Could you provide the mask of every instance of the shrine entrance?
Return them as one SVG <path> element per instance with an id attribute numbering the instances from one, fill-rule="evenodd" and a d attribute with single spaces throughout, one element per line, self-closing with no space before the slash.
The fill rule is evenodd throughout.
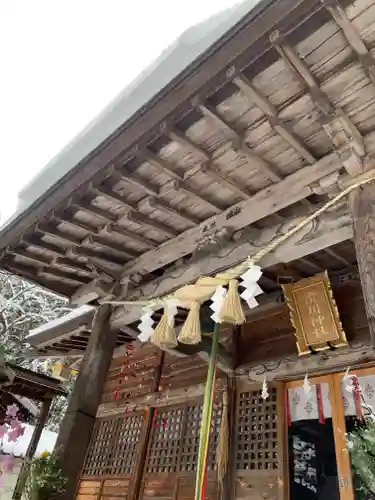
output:
<path id="1" fill-rule="evenodd" d="M 375 408 L 375 368 L 356 369 L 347 376 L 344 372 L 291 382 L 287 383 L 286 396 L 288 435 L 290 500 L 368 500 L 373 497 L 356 484 L 353 477 L 347 445 L 347 434 L 365 422 Z"/>

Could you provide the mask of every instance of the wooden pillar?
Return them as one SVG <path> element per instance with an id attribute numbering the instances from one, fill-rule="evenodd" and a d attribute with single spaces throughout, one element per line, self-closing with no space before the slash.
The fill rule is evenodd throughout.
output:
<path id="1" fill-rule="evenodd" d="M 369 183 L 354 190 L 350 195 L 350 207 L 354 225 L 354 240 L 360 277 L 363 293 L 370 334 L 374 346 L 375 344 L 375 183 Z"/>
<path id="2" fill-rule="evenodd" d="M 154 416 L 155 410 L 154 408 L 148 408 L 145 415 L 143 430 L 140 439 L 140 444 L 138 449 L 132 481 L 131 490 L 129 496 L 130 500 L 135 500 L 138 498 L 142 484 L 142 478 L 146 461 L 147 450 L 152 429 L 152 424 Z M 159 392 L 159 388 L 164 360 L 164 351 L 159 351 L 159 362 L 151 388 L 151 393 Z"/>
<path id="3" fill-rule="evenodd" d="M 234 500 L 236 497 L 236 487 L 235 483 L 236 469 L 236 457 L 237 457 L 235 444 L 236 440 L 236 404 L 237 400 L 236 379 L 235 375 L 228 377 L 228 402 L 229 424 L 229 443 L 228 466 L 226 477 L 224 479 L 224 489 L 222 493 L 222 499 Z"/>
<path id="4" fill-rule="evenodd" d="M 62 423 L 56 445 L 57 450 L 61 457 L 62 469 L 67 479 L 66 492 L 58 498 L 62 500 L 75 500 L 77 484 L 83 465 L 95 420 L 96 414 L 100 401 L 106 377 L 116 344 L 117 334 L 110 330 L 109 323 L 111 308 L 108 304 L 99 306 L 94 318 L 92 329 L 87 348 L 82 361 L 80 371 L 69 400 L 67 411 Z"/>
<path id="5" fill-rule="evenodd" d="M 52 400 L 51 398 L 44 400 L 30 441 L 29 445 L 25 454 L 24 460 L 19 474 L 12 498 L 17 500 L 21 499 L 26 483 L 27 478 L 29 470 L 29 465 L 36 451 L 41 435 L 47 419 Z"/>

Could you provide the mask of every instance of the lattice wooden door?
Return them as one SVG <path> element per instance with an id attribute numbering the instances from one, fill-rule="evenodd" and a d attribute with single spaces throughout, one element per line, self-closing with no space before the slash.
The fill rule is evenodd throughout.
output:
<path id="1" fill-rule="evenodd" d="M 198 452 L 200 424 L 202 416 L 202 402 L 191 402 L 186 404 L 170 407 L 166 407 L 159 410 L 153 424 L 146 461 L 140 498 L 145 499 L 157 498 L 179 500 L 191 500 L 194 494 L 195 476 Z M 219 432 L 222 407 L 220 402 L 215 402 L 211 430 L 209 450 L 206 494 L 205 498 L 215 499 L 216 493 L 215 455 Z"/>
<path id="2" fill-rule="evenodd" d="M 284 391 L 282 386 L 269 388 L 269 396 L 266 400 L 262 400 L 260 387 L 252 385 L 239 385 L 237 393 L 236 412 L 236 437 L 235 441 L 236 453 L 236 498 L 250 498 L 254 500 L 274 500 L 283 498 L 284 486 L 284 469 L 283 465 L 284 457 L 285 427 L 284 408 Z"/>
<path id="3" fill-rule="evenodd" d="M 142 433 L 144 429 L 144 418 L 142 412 L 102 419 L 97 419 L 90 442 L 87 453 L 76 500 L 111 500 L 115 498 L 127 499 L 130 492 L 131 481 Z"/>

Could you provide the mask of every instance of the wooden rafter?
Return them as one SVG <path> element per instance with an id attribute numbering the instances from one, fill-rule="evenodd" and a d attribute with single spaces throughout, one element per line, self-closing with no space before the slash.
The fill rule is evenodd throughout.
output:
<path id="1" fill-rule="evenodd" d="M 209 255 L 202 257 L 196 266 L 190 263 L 182 264 L 178 270 L 174 269 L 169 272 L 164 273 L 163 277 L 137 287 L 136 291 L 127 295 L 129 301 L 133 298 L 158 296 L 169 293 L 180 286 L 194 281 L 199 278 L 203 269 L 205 274 L 209 275 L 236 264 L 245 259 L 249 255 L 255 254 L 264 240 L 264 235 L 270 238 L 272 234 L 280 234 L 284 227 L 284 223 L 279 223 L 274 226 L 257 231 L 257 236 L 250 236 L 245 232 L 241 239 L 229 243 L 219 252 L 215 256 Z M 300 233 L 300 240 L 297 245 L 295 240 L 284 243 L 278 250 L 262 260 L 261 265 L 266 268 L 279 262 L 287 262 L 295 260 L 328 247 L 333 241 L 337 243 L 352 238 L 353 234 L 352 221 L 348 211 L 340 213 L 327 214 L 321 217 L 315 233 L 304 239 L 304 233 Z M 125 310 L 121 308 L 114 314 L 113 323 L 117 326 L 134 322 L 139 318 L 139 309 L 136 307 Z M 308 208 L 300 206 L 297 217 L 285 220 L 285 227 L 290 227 L 310 212 Z"/>
<path id="2" fill-rule="evenodd" d="M 361 38 L 357 30 L 348 17 L 344 9 L 337 0 L 321 0 L 326 9 L 329 11 L 337 25 L 339 26 L 351 47 L 357 55 L 359 60 L 361 63 L 366 74 L 375 86 L 375 62 L 370 52 Z"/>
<path id="3" fill-rule="evenodd" d="M 12 249 L 8 252 L 12 255 L 18 256 L 28 260 L 34 263 L 38 268 L 55 267 L 59 268 L 61 267 L 65 268 L 69 270 L 75 274 L 80 275 L 86 277 L 93 277 L 93 272 L 86 266 L 74 261 L 67 258 L 52 258 L 42 255 L 29 252 L 27 248 L 26 250 L 20 249 Z"/>
<path id="4" fill-rule="evenodd" d="M 260 156 L 253 152 L 249 145 L 246 143 L 244 135 L 233 129 L 233 127 L 226 122 L 224 118 L 220 117 L 218 113 L 210 107 L 200 102 L 197 106 L 201 113 L 215 123 L 219 128 L 229 135 L 229 137 L 234 139 L 233 144 L 233 148 L 250 160 L 255 167 L 273 182 L 279 182 L 283 177 L 278 173 L 277 168 L 272 165 Z"/>
<path id="5" fill-rule="evenodd" d="M 246 190 L 245 190 L 223 173 L 215 166 L 211 155 L 198 145 L 189 139 L 186 135 L 174 128 L 173 131 L 169 131 L 169 138 L 187 150 L 196 154 L 201 159 L 202 163 L 195 166 L 186 172 L 185 177 L 186 180 L 198 172 L 202 172 L 208 176 L 214 181 L 219 183 L 224 187 L 232 191 L 242 199 L 249 199 L 252 195 Z"/>
<path id="6" fill-rule="evenodd" d="M 184 177 L 176 172 L 168 162 L 148 150 L 144 150 L 140 155 L 140 157 L 157 168 L 162 172 L 170 176 L 172 179 L 160 189 L 160 194 L 163 195 L 171 191 L 180 192 L 210 208 L 215 213 L 219 213 L 223 208 L 218 206 L 211 201 L 198 194 L 192 189 L 189 186 L 189 182 L 184 180 Z"/>
<path id="7" fill-rule="evenodd" d="M 295 50 L 287 41 L 285 37 L 281 35 L 279 31 L 274 31 L 270 38 L 273 45 L 276 49 L 283 60 L 300 82 L 308 91 L 313 101 L 320 113 L 320 122 L 327 135 L 330 139 L 344 166 L 350 175 L 356 175 L 360 173 L 362 169 L 362 160 L 365 155 L 365 147 L 363 139 L 358 129 L 344 111 L 340 108 L 335 108 L 321 88 L 305 62 L 300 58 Z"/>
<path id="8" fill-rule="evenodd" d="M 111 190 L 107 190 L 102 185 L 99 189 L 99 187 L 92 188 L 96 193 L 108 198 L 120 205 L 127 210 L 126 214 L 119 216 L 107 211 L 98 208 L 89 203 L 82 203 L 76 204 L 77 209 L 85 211 L 95 216 L 100 217 L 108 222 L 117 223 L 121 219 L 127 219 L 132 220 L 142 225 L 143 224 L 152 229 L 165 234 L 166 236 L 171 237 L 176 236 L 176 231 L 169 226 L 151 219 L 144 214 L 137 211 L 137 209 L 130 205 L 127 199 Z"/>
<path id="9" fill-rule="evenodd" d="M 340 165 L 337 161 L 336 155 L 331 155 L 311 166 L 307 167 L 289 176 L 283 180 L 260 191 L 250 199 L 236 204 L 236 215 L 231 216 L 231 209 L 224 212 L 205 221 L 204 226 L 208 226 L 212 223 L 217 230 L 229 226 L 233 231 L 241 229 L 275 212 L 300 201 L 311 194 L 310 184 L 338 169 Z M 181 234 L 175 239 L 169 240 L 160 247 L 142 255 L 137 260 L 126 266 L 125 273 L 140 270 L 150 272 L 157 267 L 165 265 L 194 251 L 197 239 L 201 236 L 202 227 L 196 227 Z M 284 196 L 287 191 L 288 197 Z"/>
<path id="10" fill-rule="evenodd" d="M 236 130 L 222 117 L 210 106 L 199 102 L 197 107 L 203 115 L 207 117 L 215 123 L 219 128 L 229 135 L 233 140 L 232 146 L 237 151 L 249 159 L 256 168 L 266 176 L 272 182 L 279 182 L 284 178 L 277 170 L 277 168 L 252 151 L 250 147 L 246 142 L 245 135 Z M 279 220 L 282 220 L 282 216 L 276 212 L 273 216 Z M 308 205 L 311 204 L 306 200 L 301 200 L 301 203 Z"/>
<path id="11" fill-rule="evenodd" d="M 347 267 L 351 266 L 353 264 L 350 262 L 345 258 L 338 252 L 335 250 L 331 248 L 326 248 L 324 251 L 329 255 L 342 264 Z"/>
<path id="12" fill-rule="evenodd" d="M 314 271 L 312 272 L 318 273 L 323 271 L 323 269 L 315 260 L 310 257 L 302 257 L 301 259 L 300 257 L 301 264 L 302 263 L 308 267 Z"/>
<path id="13" fill-rule="evenodd" d="M 182 210 L 177 210 L 169 203 L 164 200 L 161 189 L 142 179 L 134 173 L 130 174 L 124 167 L 119 167 L 114 170 L 114 175 L 119 177 L 122 180 L 136 186 L 143 191 L 149 196 L 139 202 L 137 207 L 132 206 L 132 209 L 139 208 L 146 205 L 151 210 L 157 209 L 171 216 L 182 220 L 189 225 L 195 225 L 200 222 L 192 215 Z"/>
<path id="14" fill-rule="evenodd" d="M 307 163 L 311 165 L 315 163 L 316 160 L 303 143 L 303 141 L 295 135 L 283 121 L 279 118 L 277 110 L 269 100 L 261 94 L 259 90 L 242 74 L 238 74 L 233 78 L 233 82 L 238 87 L 246 98 L 262 110 L 262 111 L 269 121 L 271 128 L 283 138 L 293 148 L 305 159 Z"/>

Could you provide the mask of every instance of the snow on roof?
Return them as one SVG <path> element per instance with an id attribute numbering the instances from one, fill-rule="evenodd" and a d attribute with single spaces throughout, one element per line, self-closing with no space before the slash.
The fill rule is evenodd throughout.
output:
<path id="1" fill-rule="evenodd" d="M 6 436 L 3 438 L 0 449 L 1 453 L 12 455 L 18 457 L 23 457 L 25 454 L 31 439 L 35 427 L 28 424 L 24 424 L 26 428 L 23 436 L 19 438 L 16 442 L 9 442 Z M 36 452 L 35 456 L 40 456 L 44 451 L 51 452 L 53 451 L 57 438 L 58 434 L 55 432 L 44 429 L 41 436 Z"/>
<path id="2" fill-rule="evenodd" d="M 29 399 L 25 397 L 13 394 L 12 393 L 13 398 L 17 400 L 19 404 L 23 406 L 26 409 L 35 417 L 37 416 L 39 412 L 37 406 Z"/>
<path id="3" fill-rule="evenodd" d="M 27 338 L 43 333 L 52 328 L 57 328 L 55 327 L 61 326 L 90 312 L 94 310 L 94 307 L 88 305 L 84 305 L 80 307 L 75 309 L 74 309 L 67 314 L 59 318 L 47 322 L 40 326 L 29 331 Z"/>

